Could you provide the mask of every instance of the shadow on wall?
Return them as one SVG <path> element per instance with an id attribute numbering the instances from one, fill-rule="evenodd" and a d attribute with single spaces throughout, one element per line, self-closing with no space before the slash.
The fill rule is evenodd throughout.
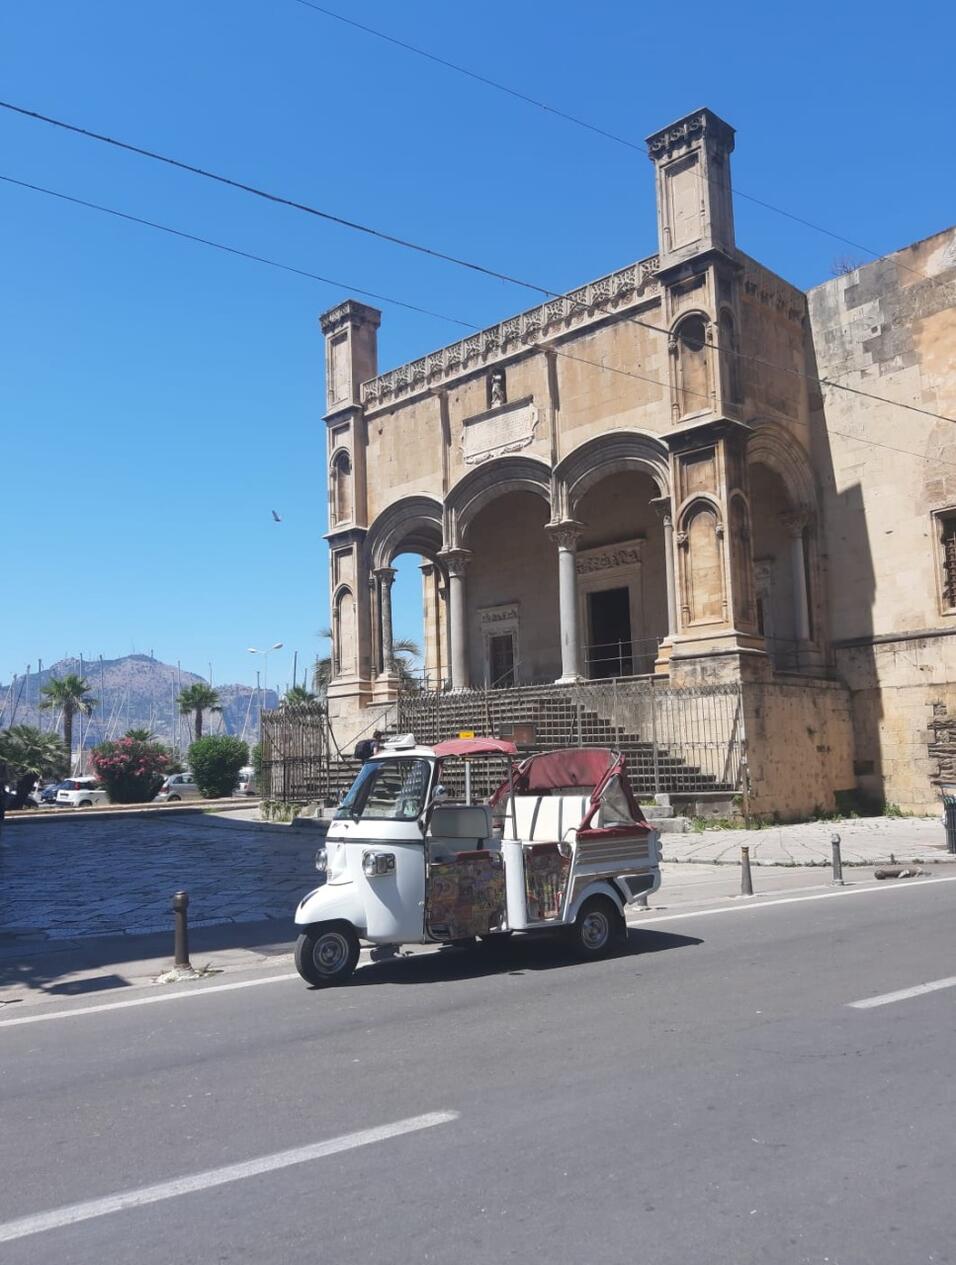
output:
<path id="1" fill-rule="evenodd" d="M 809 321 L 805 338 L 809 401 L 811 464 L 817 476 L 821 498 L 819 532 L 821 581 L 825 600 L 817 605 L 824 610 L 826 639 L 832 642 L 834 612 L 838 603 L 845 608 L 852 603 L 854 636 L 864 643 L 853 651 L 857 670 L 848 674 L 843 655 L 830 651 L 838 676 L 849 687 L 854 745 L 855 802 L 838 804 L 839 809 L 869 812 L 881 810 L 885 800 L 881 734 L 883 713 L 881 692 L 877 683 L 872 636 L 876 580 L 861 482 L 838 487 L 822 393 L 812 379 L 820 375 Z"/>

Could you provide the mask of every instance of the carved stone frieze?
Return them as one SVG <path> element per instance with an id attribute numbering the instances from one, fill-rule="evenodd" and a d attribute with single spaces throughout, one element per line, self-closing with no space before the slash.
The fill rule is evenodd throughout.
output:
<path id="1" fill-rule="evenodd" d="M 480 366 L 492 363 L 522 347 L 532 347 L 555 332 L 586 326 L 657 291 L 658 256 L 654 256 L 619 270 L 563 296 L 550 299 L 538 306 L 427 355 L 420 360 L 398 367 L 369 380 L 362 385 L 362 401 L 368 409 L 386 406 L 426 386 L 433 387 Z M 322 317 L 323 330 L 327 333 L 357 316 L 349 308 L 375 312 L 350 300 Z"/>
<path id="2" fill-rule="evenodd" d="M 583 576 L 641 565 L 644 542 L 643 537 L 600 548 L 579 551 L 576 560 L 577 574 Z"/>

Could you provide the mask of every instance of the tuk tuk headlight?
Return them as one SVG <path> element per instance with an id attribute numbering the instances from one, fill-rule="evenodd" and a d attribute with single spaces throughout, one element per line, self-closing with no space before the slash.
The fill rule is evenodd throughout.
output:
<path id="1" fill-rule="evenodd" d="M 322 846 L 316 850 L 314 861 L 315 869 L 321 874 L 326 874 L 328 867 L 328 856 L 326 847 Z"/>
<path id="2" fill-rule="evenodd" d="M 395 855 L 391 853 L 386 853 L 367 851 L 363 854 L 362 863 L 363 872 L 368 878 L 395 873 Z"/>

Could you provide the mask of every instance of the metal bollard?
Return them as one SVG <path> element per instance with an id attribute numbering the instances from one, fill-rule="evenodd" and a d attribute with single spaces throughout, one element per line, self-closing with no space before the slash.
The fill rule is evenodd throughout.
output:
<path id="1" fill-rule="evenodd" d="M 832 881 L 833 885 L 845 885 L 842 869 L 841 848 L 841 836 L 837 833 L 832 833 L 831 838 L 832 860 Z"/>
<path id="2" fill-rule="evenodd" d="M 750 850 L 749 846 L 741 846 L 741 895 L 748 896 L 753 896 L 753 891 L 750 860 Z"/>
<path id="3" fill-rule="evenodd" d="M 190 968 L 188 940 L 188 912 L 189 897 L 187 891 L 179 891 L 174 894 L 172 908 L 175 915 L 174 950 L 174 964 L 176 968 Z"/>

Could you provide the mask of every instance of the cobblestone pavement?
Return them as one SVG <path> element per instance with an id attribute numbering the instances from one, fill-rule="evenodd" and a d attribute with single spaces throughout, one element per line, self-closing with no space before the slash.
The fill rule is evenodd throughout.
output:
<path id="1" fill-rule="evenodd" d="M 318 882 L 312 861 L 320 836 L 313 830 L 233 822 L 196 814 L 153 818 L 6 822 L 0 844 L 0 944 L 171 929 L 170 896 L 180 888 L 189 891 L 190 926 L 208 926 L 218 922 L 253 922 L 275 917 L 289 921 L 299 898 Z"/>
<path id="2" fill-rule="evenodd" d="M 751 863 L 766 865 L 829 865 L 831 858 L 831 835 L 840 834 L 842 860 L 845 865 L 875 865 L 896 862 L 956 861 L 946 850 L 945 833 L 941 818 L 890 818 L 882 817 L 813 822 L 754 830 L 715 830 L 686 834 L 666 834 L 662 837 L 663 859 L 667 861 L 735 864 L 739 862 L 741 845 L 750 846 Z"/>

